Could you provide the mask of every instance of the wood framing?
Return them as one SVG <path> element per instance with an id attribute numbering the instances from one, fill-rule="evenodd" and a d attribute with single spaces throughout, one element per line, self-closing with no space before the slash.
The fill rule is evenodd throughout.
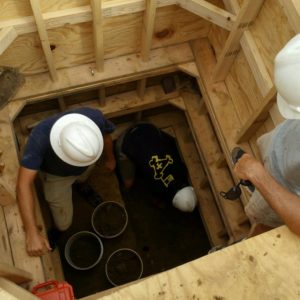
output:
<path id="1" fill-rule="evenodd" d="M 147 1 L 146 2 L 146 9 L 144 14 L 142 30 L 142 35 L 141 44 L 142 42 L 141 49 L 141 56 L 143 61 L 149 61 L 150 57 L 150 52 L 152 43 L 152 39 L 154 30 L 154 26 L 155 18 L 156 14 L 157 0 L 149 0 Z"/>
<path id="2" fill-rule="evenodd" d="M 4 52 L 17 37 L 18 35 L 14 27 L 12 26 L 10 27 L 2 28 L 0 31 L 0 55 Z"/>
<path id="3" fill-rule="evenodd" d="M 94 42 L 95 52 L 96 68 L 98 72 L 99 72 L 103 71 L 104 65 L 104 53 L 103 36 L 103 32 L 102 11 L 102 0 L 91 0 L 92 13 L 93 17 L 93 32 Z"/>
<path id="4" fill-rule="evenodd" d="M 235 58 L 238 53 L 240 46 L 240 39 L 243 33 L 251 24 L 258 13 L 261 7 L 265 0 L 258 0 L 254 1 L 250 0 L 245 0 L 239 12 L 236 20 L 223 49 L 221 53 L 218 57 L 216 66 L 214 71 L 213 76 L 214 81 L 224 80 Z"/>
<path id="5" fill-rule="evenodd" d="M 44 53 L 52 80 L 55 81 L 58 79 L 57 72 L 55 66 L 55 64 L 51 50 L 47 32 L 46 28 L 41 11 L 39 0 L 30 0 L 31 5 L 34 16 L 41 42 Z"/>

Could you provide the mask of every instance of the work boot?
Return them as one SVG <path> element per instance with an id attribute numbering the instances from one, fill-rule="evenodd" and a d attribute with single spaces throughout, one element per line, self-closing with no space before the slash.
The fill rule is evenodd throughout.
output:
<path id="1" fill-rule="evenodd" d="M 242 155 L 246 153 L 243 149 L 239 147 L 235 147 L 231 152 L 231 158 L 234 165 L 236 164 L 238 160 L 242 157 Z M 255 190 L 255 188 L 253 184 L 248 180 L 243 180 L 243 178 L 240 182 L 240 184 L 246 186 L 250 193 L 253 193 Z"/>
<path id="2" fill-rule="evenodd" d="M 75 189 L 82 198 L 86 201 L 93 207 L 97 207 L 101 202 L 102 204 L 103 200 L 101 196 L 89 185 L 85 183 L 75 183 L 74 186 Z"/>
<path id="3" fill-rule="evenodd" d="M 50 228 L 47 232 L 48 239 L 50 246 L 52 249 L 53 252 L 56 248 L 58 244 L 58 242 L 62 234 L 62 232 L 55 228 Z"/>

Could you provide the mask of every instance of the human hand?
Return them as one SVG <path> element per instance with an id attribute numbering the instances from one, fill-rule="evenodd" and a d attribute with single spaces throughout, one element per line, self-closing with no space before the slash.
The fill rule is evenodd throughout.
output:
<path id="1" fill-rule="evenodd" d="M 44 236 L 37 232 L 38 233 L 35 233 L 27 234 L 26 239 L 26 249 L 30 257 L 31 256 L 39 256 L 43 255 L 49 251 L 51 251 L 52 250 L 47 239 Z"/>
<path id="2" fill-rule="evenodd" d="M 252 182 L 256 180 L 254 180 L 264 169 L 263 165 L 255 158 L 251 155 L 247 153 L 244 153 L 239 159 L 236 163 L 234 167 L 234 171 L 237 176 L 242 179 L 246 180 L 250 180 Z"/>

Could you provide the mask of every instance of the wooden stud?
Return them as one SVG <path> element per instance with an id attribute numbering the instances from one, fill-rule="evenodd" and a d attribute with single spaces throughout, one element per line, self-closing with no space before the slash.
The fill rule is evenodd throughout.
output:
<path id="1" fill-rule="evenodd" d="M 66 109 L 66 105 L 64 101 L 64 97 L 63 96 L 59 96 L 58 99 L 58 103 L 61 111 L 64 112 Z"/>
<path id="2" fill-rule="evenodd" d="M 39 0 L 30 0 L 31 5 L 35 20 L 40 38 L 45 57 L 49 70 L 51 77 L 53 81 L 57 81 L 58 77 L 57 72 L 55 68 L 54 59 L 51 50 L 47 32 L 46 29 L 41 10 Z"/>
<path id="3" fill-rule="evenodd" d="M 195 62 L 191 62 L 187 63 L 178 65 L 179 70 L 180 70 L 187 74 L 196 78 L 200 77 L 199 76 L 199 73 L 196 65 Z"/>
<path id="4" fill-rule="evenodd" d="M 17 37 L 18 35 L 14 27 L 12 26 L 10 27 L 8 27 L 1 29 L 0 34 L 0 55 L 6 50 Z"/>
<path id="5" fill-rule="evenodd" d="M 269 115 L 269 111 L 273 104 L 275 100 L 277 92 L 274 86 L 273 86 L 267 95 L 263 100 L 260 107 L 255 111 L 252 114 L 245 124 L 238 132 L 236 139 L 236 143 L 238 144 L 242 142 L 247 141 L 257 130 L 264 122 Z"/>
<path id="6" fill-rule="evenodd" d="M 157 0 L 147 0 L 146 3 L 146 9 L 144 14 L 142 30 L 141 49 L 141 57 L 143 61 L 149 61 L 153 35 L 155 18 L 156 14 Z"/>
<path id="7" fill-rule="evenodd" d="M 240 39 L 243 33 L 251 24 L 258 13 L 264 1 L 265 0 L 255 0 L 257 1 L 249 0 L 245 0 L 242 6 L 238 15 L 235 23 L 227 39 L 222 51 L 217 60 L 217 63 L 214 70 L 212 78 L 213 78 L 213 81 L 220 81 L 224 80 L 236 56 L 239 52 L 240 46 Z"/>
<path id="8" fill-rule="evenodd" d="M 92 13 L 93 17 L 93 28 L 94 46 L 95 50 L 96 68 L 98 72 L 102 72 L 104 69 L 104 53 L 103 36 L 103 32 L 102 11 L 102 0 L 91 0 Z"/>
<path id="9" fill-rule="evenodd" d="M 179 0 L 179 5 L 183 8 L 219 26 L 227 30 L 231 30 L 234 26 L 234 22 L 236 21 L 236 16 L 204 0 L 188 0 L 190 1 L 183 0 Z"/>
<path id="10" fill-rule="evenodd" d="M 138 96 L 142 99 L 140 100 L 143 100 L 145 92 L 146 86 L 146 81 L 147 79 L 145 78 L 143 78 L 137 82 L 137 92 Z"/>
<path id="11" fill-rule="evenodd" d="M 99 98 L 98 100 L 100 107 L 104 107 L 106 104 L 106 94 L 105 87 L 101 87 L 98 91 L 98 98 Z"/>
<path id="12" fill-rule="evenodd" d="M 169 103 L 183 111 L 187 110 L 186 109 L 185 103 L 184 102 L 182 98 L 174 98 L 176 99 L 172 99 L 168 100 Z"/>

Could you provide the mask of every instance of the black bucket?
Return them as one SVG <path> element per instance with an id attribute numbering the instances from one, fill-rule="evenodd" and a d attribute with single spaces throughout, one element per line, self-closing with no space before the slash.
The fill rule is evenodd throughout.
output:
<path id="1" fill-rule="evenodd" d="M 92 215 L 92 226 L 94 230 L 100 237 L 107 238 L 113 238 L 118 236 L 123 233 L 127 225 L 128 221 L 128 217 L 127 212 L 124 206 L 117 202 L 113 201 L 107 201 L 103 202 L 96 207 Z"/>
<path id="2" fill-rule="evenodd" d="M 100 261 L 102 257 L 103 253 L 103 245 L 100 238 L 92 232 L 86 231 L 80 231 L 71 236 L 68 240 L 65 246 L 65 257 L 68 263 L 74 268 L 78 270 L 88 270 L 96 266 Z"/>

